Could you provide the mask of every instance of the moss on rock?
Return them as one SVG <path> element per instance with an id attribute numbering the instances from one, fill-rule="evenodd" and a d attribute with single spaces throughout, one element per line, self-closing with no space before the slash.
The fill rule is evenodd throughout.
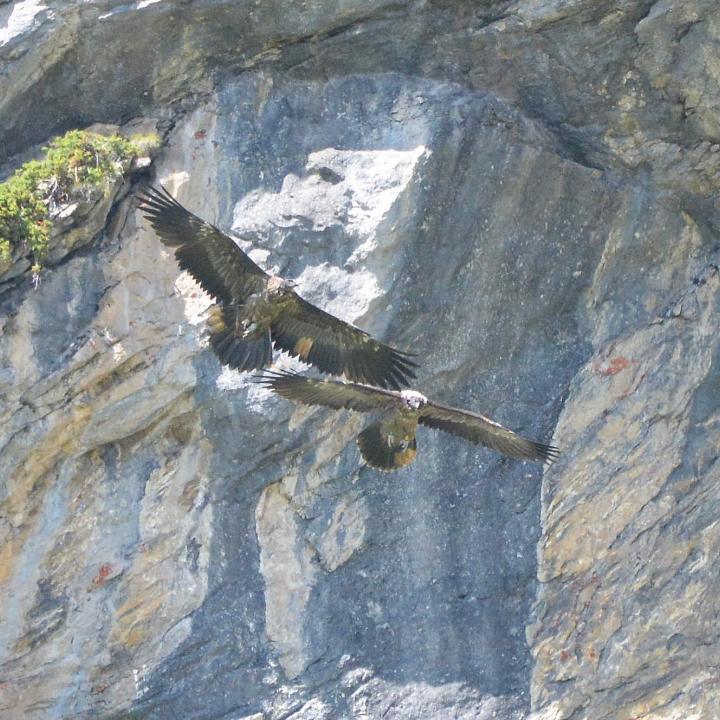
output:
<path id="1" fill-rule="evenodd" d="M 128 139 L 120 135 L 104 135 L 89 131 L 73 130 L 50 141 L 43 158 L 25 163 L 5 182 L 0 184 L 0 266 L 9 264 L 16 248 L 33 255 L 33 273 L 39 272 L 48 249 L 53 214 L 56 209 L 89 189 L 107 184 L 128 171 L 136 158 L 148 155 L 160 145 L 158 135 L 136 135 Z"/>

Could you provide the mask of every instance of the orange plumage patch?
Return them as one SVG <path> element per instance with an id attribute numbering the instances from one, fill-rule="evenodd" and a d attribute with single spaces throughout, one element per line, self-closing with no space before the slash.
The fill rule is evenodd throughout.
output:
<path id="1" fill-rule="evenodd" d="M 393 459 L 393 468 L 399 468 L 404 467 L 412 463 L 416 456 L 417 449 L 414 445 L 406 449 L 395 453 Z"/>
<path id="2" fill-rule="evenodd" d="M 302 337 L 295 343 L 294 350 L 301 359 L 306 360 L 309 354 L 312 347 L 314 341 L 313 338 L 306 337 Z"/>
<path id="3" fill-rule="evenodd" d="M 224 320 L 222 307 L 215 305 L 210 308 L 208 318 L 208 324 L 210 329 L 213 334 L 217 334 L 226 330 L 227 328 Z"/>

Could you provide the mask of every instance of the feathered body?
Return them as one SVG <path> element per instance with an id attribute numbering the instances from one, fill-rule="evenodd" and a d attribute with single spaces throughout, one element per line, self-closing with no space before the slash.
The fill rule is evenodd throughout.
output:
<path id="1" fill-rule="evenodd" d="M 266 284 L 259 290 L 249 295 L 242 305 L 213 305 L 209 311 L 208 320 L 211 346 L 222 363 L 238 369 L 252 369 L 265 366 L 272 362 L 272 325 L 292 304 L 292 284 L 277 276 L 271 276 Z"/>

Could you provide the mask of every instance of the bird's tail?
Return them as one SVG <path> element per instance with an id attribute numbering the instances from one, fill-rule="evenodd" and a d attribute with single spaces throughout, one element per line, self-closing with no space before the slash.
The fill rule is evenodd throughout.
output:
<path id="1" fill-rule="evenodd" d="M 272 362 L 272 348 L 269 330 L 259 330 L 249 335 L 239 335 L 236 330 L 235 317 L 236 310 L 218 305 L 214 305 L 209 309 L 208 318 L 208 326 L 210 333 L 210 345 L 222 364 L 241 371 L 260 369 Z"/>
<path id="2" fill-rule="evenodd" d="M 407 466 L 414 460 L 416 453 L 416 439 L 414 435 L 410 439 L 404 438 L 397 438 L 383 432 L 380 421 L 372 423 L 360 433 L 357 440 L 361 455 L 369 466 L 385 471 L 391 471 Z"/>

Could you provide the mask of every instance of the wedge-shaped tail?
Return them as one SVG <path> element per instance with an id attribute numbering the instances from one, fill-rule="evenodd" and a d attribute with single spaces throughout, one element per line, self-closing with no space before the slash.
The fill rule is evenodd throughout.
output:
<path id="1" fill-rule="evenodd" d="M 381 421 L 374 421 L 358 435 L 357 441 L 362 457 L 369 466 L 385 471 L 392 471 L 409 465 L 415 458 L 417 449 L 416 440 L 414 436 L 409 440 L 397 438 L 392 434 L 384 433 Z"/>
<path id="2" fill-rule="evenodd" d="M 272 348 L 269 330 L 260 330 L 247 334 L 237 331 L 236 310 L 215 305 L 209 310 L 208 325 L 210 332 L 210 343 L 213 350 L 222 363 L 234 369 L 245 371 L 259 369 L 264 367 L 272 362 Z"/>

